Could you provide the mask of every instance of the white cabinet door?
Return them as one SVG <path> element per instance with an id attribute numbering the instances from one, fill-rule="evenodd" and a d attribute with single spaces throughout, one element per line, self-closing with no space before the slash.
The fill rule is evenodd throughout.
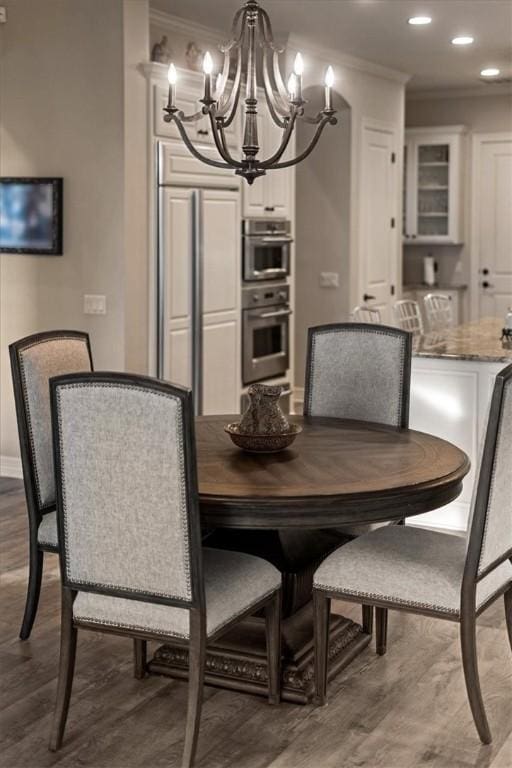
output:
<path id="1" fill-rule="evenodd" d="M 366 303 L 380 310 L 383 323 L 392 323 L 391 304 L 394 300 L 399 252 L 396 241 L 396 221 L 397 217 L 396 188 L 396 164 L 392 162 L 392 154 L 394 150 L 394 133 L 387 130 L 364 126 L 362 140 L 361 218 L 360 228 L 362 263 L 359 303 Z"/>
<path id="2" fill-rule="evenodd" d="M 408 244 L 446 243 L 453 244 L 462 242 L 462 208 L 461 204 L 462 186 L 461 176 L 462 172 L 461 151 L 463 138 L 461 133 L 443 133 L 435 130 L 430 133 L 419 133 L 413 130 L 408 133 L 405 152 L 406 168 L 405 179 L 406 183 L 404 241 Z"/>
<path id="3" fill-rule="evenodd" d="M 269 171 L 263 176 L 256 178 L 251 186 L 243 182 L 243 201 L 244 217 L 248 218 L 253 217 L 278 218 L 291 219 L 291 211 L 292 169 L 282 169 Z M 280 144 L 282 136 L 282 129 L 275 125 L 265 108 L 263 106 L 263 113 L 258 113 L 258 131 L 261 158 L 266 159 L 275 153 Z M 281 160 L 289 159 L 293 153 L 292 140 Z"/>
<path id="4" fill-rule="evenodd" d="M 203 414 L 234 413 L 239 412 L 241 352 L 240 263 L 240 202 L 238 190 L 205 190 L 202 195 L 203 279 Z"/>
<path id="5" fill-rule="evenodd" d="M 160 190 L 160 207 L 163 259 L 163 307 L 165 332 L 163 370 L 165 378 L 175 383 L 187 386 L 191 386 L 191 292 L 192 206 L 190 190 L 178 188 L 167 187 Z"/>

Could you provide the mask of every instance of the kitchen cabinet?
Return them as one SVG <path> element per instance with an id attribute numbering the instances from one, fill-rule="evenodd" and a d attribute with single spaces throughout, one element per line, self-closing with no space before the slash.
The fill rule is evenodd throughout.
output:
<path id="1" fill-rule="evenodd" d="M 263 176 L 256 178 L 251 186 L 244 181 L 243 186 L 243 212 L 244 218 L 258 217 L 292 219 L 292 190 L 293 168 L 269 171 Z M 276 126 L 265 107 L 263 98 L 261 105 L 262 113 L 258 113 L 258 134 L 260 142 L 260 156 L 265 159 L 273 154 L 279 146 L 282 135 L 282 129 Z M 294 155 L 293 136 L 282 160 L 290 159 Z"/>
<path id="2" fill-rule="evenodd" d="M 444 126 L 431 128 L 417 128 L 406 130 L 405 135 L 404 166 L 404 204 L 403 233 L 404 243 L 409 245 L 422 244 L 459 244 L 463 242 L 463 223 L 462 219 L 464 126 Z"/>
<path id="3" fill-rule="evenodd" d="M 240 198 L 238 190 L 218 189 L 203 189 L 195 198 L 193 190 L 180 187 L 160 187 L 161 235 L 165 327 L 166 331 L 163 343 L 163 376 L 170 381 L 190 387 L 194 384 L 193 366 L 195 357 L 194 346 L 200 344 L 200 367 L 202 412 L 206 414 L 238 412 L 241 387 L 240 356 L 241 333 L 240 284 Z M 193 255 L 194 205 L 199 205 L 200 236 L 203 245 L 200 269 L 203 277 L 198 283 Z M 199 291 L 202 308 L 199 330 L 194 329 L 193 314 L 193 291 Z"/>

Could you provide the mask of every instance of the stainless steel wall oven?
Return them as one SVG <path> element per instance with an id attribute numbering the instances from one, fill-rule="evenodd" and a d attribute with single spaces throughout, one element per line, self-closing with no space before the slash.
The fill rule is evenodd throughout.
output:
<path id="1" fill-rule="evenodd" d="M 242 323 L 243 345 L 242 370 L 243 384 L 249 384 L 256 381 L 285 375 L 289 366 L 289 318 L 292 312 L 289 305 L 289 288 L 287 284 L 278 284 L 259 287 L 244 287 L 242 291 Z"/>
<path id="2" fill-rule="evenodd" d="M 284 280 L 290 273 L 290 248 L 292 241 L 290 234 L 291 229 L 289 221 L 282 220 L 247 219 L 243 222 L 242 239 L 242 256 L 243 262 L 242 277 L 244 282 L 250 282 L 264 280 Z"/>

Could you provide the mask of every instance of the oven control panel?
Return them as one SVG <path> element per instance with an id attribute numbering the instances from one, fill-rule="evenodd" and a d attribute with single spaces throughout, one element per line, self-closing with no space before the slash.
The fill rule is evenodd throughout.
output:
<path id="1" fill-rule="evenodd" d="M 242 290 L 242 305 L 243 309 L 258 307 L 272 306 L 280 304 L 288 304 L 289 300 L 289 286 L 286 284 L 281 284 L 277 285 L 256 287 L 244 287 Z"/>

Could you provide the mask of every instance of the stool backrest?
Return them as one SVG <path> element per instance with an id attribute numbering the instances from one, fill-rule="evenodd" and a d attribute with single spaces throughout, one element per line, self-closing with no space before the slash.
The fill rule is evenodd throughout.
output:
<path id="1" fill-rule="evenodd" d="M 396 301 L 393 307 L 393 312 L 395 321 L 400 328 L 411 332 L 415 334 L 424 334 L 424 327 L 421 312 L 418 302 L 407 299 Z"/>

